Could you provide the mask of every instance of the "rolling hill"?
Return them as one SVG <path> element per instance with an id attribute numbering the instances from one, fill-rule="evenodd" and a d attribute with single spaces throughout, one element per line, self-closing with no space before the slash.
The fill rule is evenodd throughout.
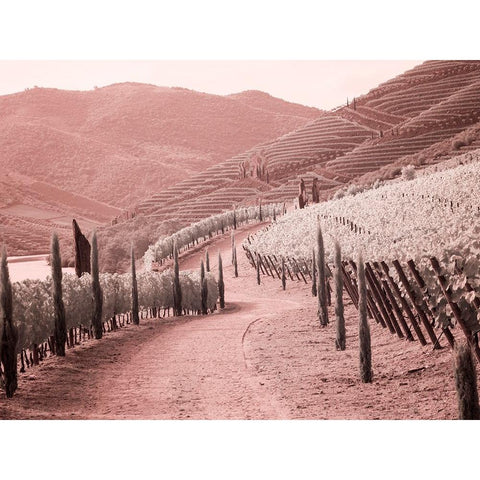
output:
<path id="1" fill-rule="evenodd" d="M 56 115 L 61 103 L 44 106 L 49 115 L 48 122 L 34 116 L 36 111 L 32 106 L 28 122 L 22 119 L 23 128 L 47 129 L 52 143 L 41 142 L 49 151 L 60 137 L 80 142 L 86 157 L 97 158 L 85 168 L 71 145 L 62 147 L 70 163 L 58 171 L 50 171 L 48 181 L 68 191 L 75 190 L 76 172 L 82 175 L 82 195 L 134 213 L 135 219 L 120 215 L 115 225 L 99 228 L 99 243 L 104 247 L 109 271 L 122 266 L 112 258 L 124 258 L 132 237 L 137 241 L 138 255 L 159 236 L 236 205 L 263 202 L 290 202 L 296 197 L 300 178 L 304 178 L 309 194 L 314 177 L 318 180 L 322 199 L 330 198 L 337 190 L 356 183 L 372 183 L 377 179 L 388 179 L 400 174 L 402 165 L 412 164 L 420 168 L 478 147 L 480 143 L 480 61 L 448 61 L 425 62 L 378 86 L 348 104 L 326 112 L 284 102 L 263 93 L 249 91 L 223 97 L 211 96 L 183 89 L 170 89 L 132 84 L 122 84 L 87 92 L 61 92 L 66 104 L 76 114 L 67 120 L 63 129 Z M 4 141 L 1 148 L 8 152 L 21 151 L 16 170 L 33 177 L 43 175 L 47 167 L 37 157 L 27 162 L 28 140 L 21 146 L 9 136 L 11 144 Z M 78 107 L 69 95 L 82 95 L 90 99 Z M 34 90 L 17 95 L 35 95 Z M 17 108 L 17 119 L 24 110 Z M 161 113 L 170 115 L 168 122 Z M 39 98 L 49 93 L 42 90 Z M 5 168 L 12 168 L 13 160 Z"/>
<path id="2" fill-rule="evenodd" d="M 290 103 L 259 92 L 248 92 L 230 96 L 211 95 L 180 88 L 169 88 L 133 83 L 124 83 L 87 91 L 67 91 L 39 88 L 0 97 L 0 166 L 4 175 L 0 192 L 0 234 L 7 243 L 10 254 L 42 253 L 48 250 L 49 236 L 40 241 L 51 228 L 59 229 L 62 237 L 69 238 L 71 218 L 78 217 L 81 224 L 89 229 L 111 221 L 115 217 L 127 217 L 133 205 L 224 159 L 303 125 L 320 114 L 319 110 Z"/>

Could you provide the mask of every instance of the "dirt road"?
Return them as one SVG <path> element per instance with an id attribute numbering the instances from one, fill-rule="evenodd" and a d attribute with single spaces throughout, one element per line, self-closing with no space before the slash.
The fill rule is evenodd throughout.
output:
<path id="1" fill-rule="evenodd" d="M 358 378 L 357 313 L 351 304 L 346 305 L 347 349 L 344 353 L 334 350 L 334 325 L 321 329 L 316 318 L 316 299 L 310 295 L 310 286 L 291 282 L 284 293 L 278 280 L 263 277 L 261 286 L 256 285 L 255 273 L 238 248 L 240 278 L 234 278 L 230 258 L 230 236 L 226 235 L 209 242 L 211 270 L 216 273 L 218 250 L 223 253 L 227 308 L 222 312 L 207 316 L 142 320 L 140 327 L 130 326 L 107 335 L 100 341 L 93 340 L 69 350 L 65 358 L 51 358 L 20 376 L 19 388 L 13 399 L 0 398 L 0 418 L 129 419 L 183 419 L 398 418 L 456 418 L 456 402 L 450 351 L 434 351 L 415 342 L 400 341 L 377 325 L 372 325 L 372 354 L 375 379 L 373 384 L 363 385 Z M 187 253 L 182 259 L 181 269 L 198 268 L 205 249 L 204 245 L 196 251 Z M 253 225 L 237 233 L 237 246 L 248 233 L 259 227 Z"/>

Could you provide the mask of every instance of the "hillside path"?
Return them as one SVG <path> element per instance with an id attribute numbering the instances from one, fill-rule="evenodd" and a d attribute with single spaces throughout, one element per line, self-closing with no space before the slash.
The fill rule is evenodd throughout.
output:
<path id="1" fill-rule="evenodd" d="M 224 311 L 212 315 L 175 318 L 171 317 L 143 320 L 138 328 L 130 325 L 120 331 L 108 334 L 100 341 L 91 341 L 67 351 L 67 356 L 63 359 L 52 357 L 20 377 L 20 388 L 10 404 L 2 413 L 4 399 L 0 405 L 0 418 L 53 418 L 210 419 L 261 419 L 288 418 L 288 411 L 265 386 L 261 379 L 250 366 L 245 354 L 244 339 L 250 325 L 262 319 L 267 319 L 285 310 L 299 308 L 298 300 L 272 298 L 269 288 L 257 287 L 254 273 L 241 251 L 240 243 L 248 234 L 259 229 L 259 225 L 250 225 L 237 232 L 236 237 L 240 277 L 234 278 L 231 262 L 230 234 L 209 241 L 211 271 L 217 276 L 218 266 L 218 251 L 222 252 L 227 306 Z M 206 247 L 201 245 L 192 252 L 186 252 L 181 259 L 181 270 L 198 268 Z"/>
<path id="2" fill-rule="evenodd" d="M 347 334 L 347 349 L 341 353 L 335 349 L 334 306 L 329 309 L 331 324 L 326 328 L 320 328 L 317 317 L 317 299 L 311 296 L 309 284 L 288 281 L 286 291 L 282 290 L 279 280 L 262 277 L 262 284 L 257 286 L 255 275 L 239 245 L 246 235 L 258 229 L 259 225 L 249 225 L 236 234 L 240 277 L 233 278 L 229 235 L 212 239 L 208 243 L 212 272 L 216 273 L 218 250 L 223 254 L 227 309 L 212 315 L 175 318 L 142 319 L 140 326 L 129 325 L 113 333 L 107 333 L 101 341 L 92 340 L 68 350 L 65 358 L 50 358 L 20 376 L 18 389 L 13 399 L 8 399 L 0 392 L 0 418 L 33 419 L 314 419 L 457 419 L 457 402 L 450 349 L 433 350 L 429 344 L 422 348 L 419 342 L 402 341 L 375 323 L 371 323 L 374 382 L 363 385 L 358 376 L 358 316 L 353 304 L 345 297 L 345 318 Z M 198 268 L 207 246 L 202 244 L 181 256 L 181 269 Z"/>

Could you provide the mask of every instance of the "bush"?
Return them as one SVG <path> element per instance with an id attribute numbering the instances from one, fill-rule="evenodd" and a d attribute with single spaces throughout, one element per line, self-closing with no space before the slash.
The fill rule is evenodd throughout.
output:
<path id="1" fill-rule="evenodd" d="M 408 166 L 404 166 L 401 170 L 401 176 L 403 180 L 413 180 L 415 177 L 415 169 L 413 165 L 406 165 Z"/>

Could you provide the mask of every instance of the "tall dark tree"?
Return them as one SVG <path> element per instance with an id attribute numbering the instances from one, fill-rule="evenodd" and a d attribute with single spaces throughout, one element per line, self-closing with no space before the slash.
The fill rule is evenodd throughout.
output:
<path id="1" fill-rule="evenodd" d="M 235 278 L 238 278 L 238 268 L 237 255 L 236 246 L 234 246 L 233 257 L 234 255 L 234 274 Z"/>
<path id="2" fill-rule="evenodd" d="M 336 341 L 335 341 L 337 350 L 345 350 L 346 346 L 346 335 L 344 314 L 343 295 L 343 281 L 341 259 L 341 249 L 339 243 L 335 241 L 335 270 L 334 274 L 335 282 L 335 308 L 336 330 Z"/>
<path id="3" fill-rule="evenodd" d="M 202 315 L 204 315 L 208 314 L 208 284 L 207 279 L 208 278 L 204 277 L 201 286 L 201 303 Z"/>
<path id="4" fill-rule="evenodd" d="M 61 260 L 58 237 L 56 233 L 53 232 L 51 244 L 51 263 L 53 286 L 53 295 L 55 322 L 54 329 L 55 352 L 59 356 L 65 356 L 65 346 L 67 339 L 67 332 L 65 308 L 63 300 L 62 283 L 62 275 Z"/>
<path id="5" fill-rule="evenodd" d="M 94 303 L 94 307 L 92 319 L 92 323 L 95 339 L 101 339 L 103 334 L 102 325 L 103 297 L 103 293 L 100 285 L 99 274 L 98 252 L 97 237 L 95 231 L 92 236 L 91 247 L 91 266 L 92 284 L 92 288 Z"/>
<path id="6" fill-rule="evenodd" d="M 210 272 L 210 264 L 208 248 L 206 249 L 205 258 L 205 266 L 206 272 Z"/>
<path id="7" fill-rule="evenodd" d="M 173 301 L 174 305 L 173 308 L 175 316 L 182 316 L 182 292 L 181 288 L 179 270 L 179 266 L 178 251 L 176 241 L 173 248 L 174 258 L 174 271 L 173 294 Z"/>
<path id="8" fill-rule="evenodd" d="M 75 219 L 72 221 L 74 242 L 75 256 L 75 272 L 79 278 L 84 273 L 91 273 L 91 248 L 90 244 L 87 239 L 82 233 L 78 224 Z"/>
<path id="9" fill-rule="evenodd" d="M 201 303 L 201 311 L 203 315 L 207 314 L 208 288 L 208 286 L 206 281 L 205 270 L 204 264 L 202 259 L 201 264 L 200 273 Z"/>
<path id="10" fill-rule="evenodd" d="M 223 271 L 222 258 L 220 253 L 219 251 L 218 258 L 218 285 L 219 295 L 220 307 L 221 309 L 225 308 L 225 300 L 224 295 L 225 289 L 223 277 Z"/>
<path id="11" fill-rule="evenodd" d="M 131 270 L 132 292 L 132 321 L 134 325 L 139 325 L 139 310 L 138 291 L 138 287 L 136 275 L 136 268 L 135 263 L 134 248 L 132 244 L 131 249 Z"/>
<path id="12" fill-rule="evenodd" d="M 477 386 L 477 378 L 475 365 L 469 344 L 460 344 L 456 347 L 455 356 L 455 381 L 457 393 L 459 417 L 460 420 L 480 420 L 480 415 L 479 400 Z"/>
<path id="13" fill-rule="evenodd" d="M 367 316 L 367 307 L 366 284 L 365 269 L 362 257 L 360 256 L 358 263 L 358 280 L 359 302 L 359 354 L 360 374 L 362 382 L 371 384 L 373 376 L 371 360 L 371 339 Z"/>
<path id="14" fill-rule="evenodd" d="M 286 290 L 286 284 L 285 265 L 285 260 L 282 256 L 281 273 L 281 277 L 282 289 L 285 290 Z"/>
<path id="15" fill-rule="evenodd" d="M 257 284 L 259 285 L 261 284 L 260 273 L 260 257 L 256 251 L 255 255 L 256 259 L 256 268 Z"/>
<path id="16" fill-rule="evenodd" d="M 318 289 L 317 293 L 318 299 L 318 316 L 321 326 L 327 326 L 329 322 L 328 317 L 327 283 L 326 279 L 325 256 L 323 237 L 320 223 L 317 229 L 317 261 L 318 283 Z"/>
<path id="17" fill-rule="evenodd" d="M 311 293 L 312 291 L 312 296 L 317 296 L 317 269 L 316 260 L 315 249 L 313 249 L 312 254 L 312 288 Z"/>
<path id="18" fill-rule="evenodd" d="M 6 396 L 11 399 L 17 388 L 17 354 L 18 330 L 13 323 L 13 293 L 9 275 L 6 250 L 4 246 L 2 252 L 0 272 L 0 296 L 1 308 L 3 315 L 3 320 L 2 324 L 3 328 L 0 347 L 0 356 L 3 367 Z"/>

